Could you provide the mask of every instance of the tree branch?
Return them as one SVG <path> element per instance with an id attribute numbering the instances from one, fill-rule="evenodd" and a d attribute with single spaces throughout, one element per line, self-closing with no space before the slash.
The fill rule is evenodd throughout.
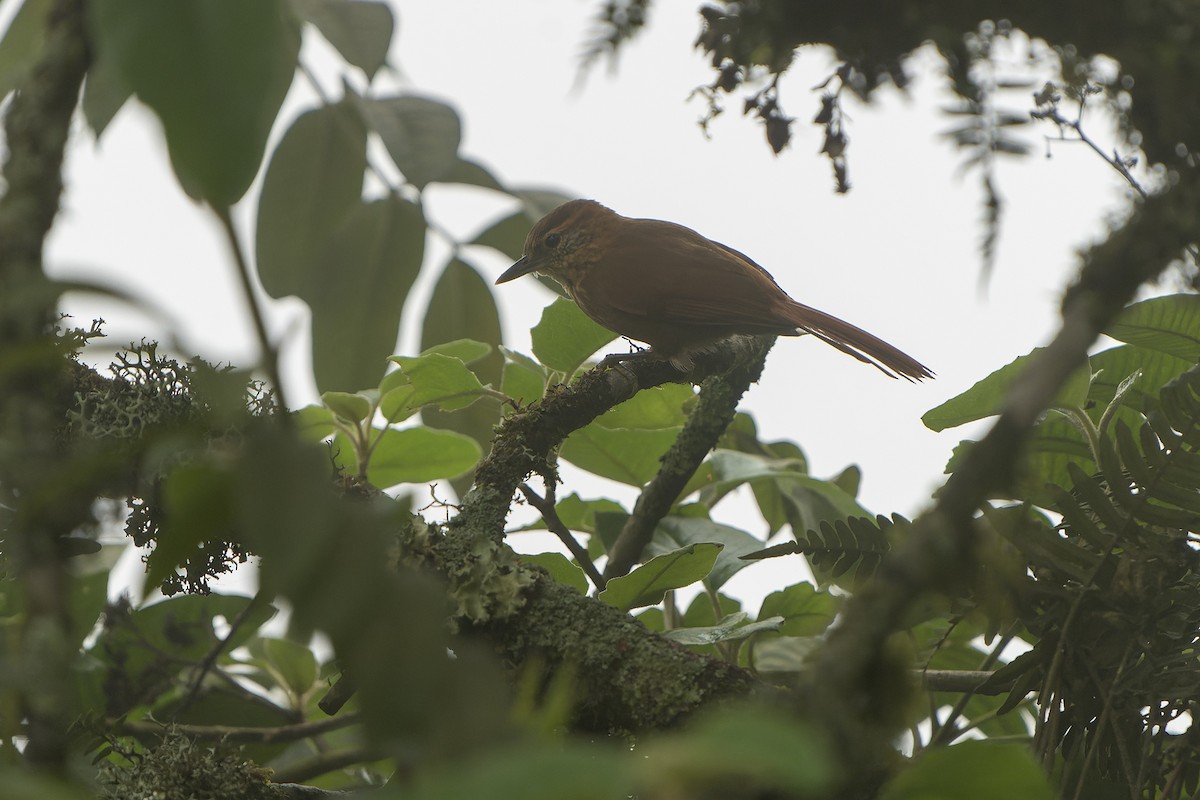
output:
<path id="1" fill-rule="evenodd" d="M 801 694 L 806 711 L 835 733 L 837 744 L 845 763 L 883 763 L 879 757 L 887 752 L 901 716 L 905 692 L 885 677 L 902 663 L 888 648 L 889 636 L 903 627 L 906 615 L 923 593 L 945 589 L 975 570 L 975 513 L 984 501 L 1008 482 L 1035 424 L 1074 369 L 1085 361 L 1088 348 L 1132 298 L 1139 285 L 1167 268 L 1197 236 L 1196 219 L 1200 218 L 1200 189 L 1194 180 L 1178 182 L 1171 190 L 1149 198 L 1120 229 L 1086 253 L 1080 278 L 1064 297 L 1062 329 L 1048 346 L 1013 383 L 1001 415 L 987 435 L 972 448 L 939 494 L 936 506 L 914 522 L 909 535 L 886 557 L 873 580 L 845 604 L 840 622 L 816 657 L 813 670 L 805 677 Z M 860 769 L 857 780 L 868 782 L 878 777 Z"/>
<path id="2" fill-rule="evenodd" d="M 92 500 L 76 485 L 82 481 L 77 463 L 67 465 L 57 436 L 69 383 L 67 363 L 51 332 L 60 289 L 43 273 L 43 246 L 58 211 L 62 188 L 61 169 L 71 121 L 90 58 L 85 31 L 84 9 L 81 0 L 58 0 L 49 5 L 41 56 L 17 87 L 5 114 L 4 194 L 0 199 L 0 352 L 4 353 L 4 367 L 0 372 L 0 442 L 4 442 L 0 468 L 0 523 L 23 597 L 23 625 L 11 643 L 14 655 L 8 670 L 20 694 L 16 718 L 26 718 L 28 742 L 22 753 L 29 762 L 52 770 L 62 768 L 67 755 L 66 731 L 73 715 L 70 666 L 78 643 L 69 629 L 68 581 L 59 540 L 90 517 Z M 18 723 L 9 718 L 2 734 L 6 739 Z"/>
<path id="3" fill-rule="evenodd" d="M 627 574 L 640 559 L 658 524 L 668 513 L 687 483 L 733 419 L 738 403 L 751 384 L 759 379 L 768 353 L 774 342 L 774 337 L 764 336 L 749 340 L 758 351 L 750 360 L 739 364 L 729 372 L 708 377 L 702 384 L 697 402 L 681 432 L 663 458 L 661 467 L 639 497 L 631 514 L 609 554 L 609 559 L 604 572 L 604 581 Z"/>

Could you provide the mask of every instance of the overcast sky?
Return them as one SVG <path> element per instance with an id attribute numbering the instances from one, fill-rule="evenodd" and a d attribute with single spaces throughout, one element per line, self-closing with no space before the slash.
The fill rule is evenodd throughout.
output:
<path id="1" fill-rule="evenodd" d="M 763 438 L 791 438 L 806 450 L 815 476 L 828 476 L 855 462 L 865 470 L 860 501 L 873 512 L 914 514 L 927 502 L 953 446 L 974 427 L 935 434 L 920 424 L 920 415 L 1046 339 L 1054 332 L 1062 289 L 1077 269 L 1075 250 L 1103 233 L 1105 217 L 1122 209 L 1127 194 L 1119 177 L 1080 144 L 1057 143 L 1045 158 L 1047 129 L 1029 129 L 1034 155 L 1000 164 L 998 185 L 1007 203 L 996 269 L 985 293 L 980 291 L 981 198 L 977 173 L 959 174 L 962 156 L 939 134 L 954 123 L 938 109 L 949 101 L 936 57 L 924 52 L 908 97 L 884 88 L 870 107 L 848 102 L 851 193 L 835 195 L 828 162 L 818 155 L 823 132 L 810 123 L 820 94 L 812 91 L 836 66 L 829 51 L 806 51 L 782 81 L 782 106 L 797 119 L 790 148 L 771 156 L 758 124 L 741 116 L 736 97 L 705 139 L 695 122 L 705 109 L 688 93 L 713 79 L 705 59 L 692 47 L 700 22 L 696 3 L 658 2 L 647 30 L 623 51 L 615 70 L 602 63 L 578 85 L 578 63 L 597 2 L 464 1 L 398 3 L 399 30 L 392 54 L 401 76 L 384 84 L 446 100 L 461 112 L 465 152 L 513 186 L 555 188 L 569 195 L 595 198 L 623 214 L 678 221 L 752 256 L 796 299 L 849 320 L 900 347 L 934 369 L 938 379 L 918 385 L 892 380 L 809 337 L 780 340 L 742 407 L 756 416 Z M 110 281 L 146 298 L 182 327 L 181 350 L 243 365 L 255 356 L 253 338 L 218 229 L 173 180 L 155 120 L 130 102 L 97 144 L 80 124 L 70 151 L 63 211 L 47 252 L 55 275 Z M 508 208 L 503 198 L 472 190 L 434 187 L 427 193 L 427 215 L 464 238 Z M 272 327 L 286 339 L 291 402 L 311 402 L 316 395 L 305 377 L 307 324 L 303 304 L 293 299 L 271 303 Z M 497 289 L 506 336 L 515 348 L 528 351 L 528 331 L 550 296 L 529 280 Z M 115 341 L 166 335 L 164 328 L 126 307 L 72 294 L 64 308 L 84 322 L 102 314 Z M 509 264 L 497 253 L 477 250 L 469 259 L 492 278 Z M 283 113 L 289 119 L 314 100 L 303 87 L 294 90 Z M 239 219 L 250 243 L 256 187 L 241 206 Z M 304 57 L 327 64 L 328 48 L 308 37 Z M 433 239 L 427 249 L 431 276 L 447 250 Z M 429 296 L 426 279 L 408 299 L 415 309 Z M 415 352 L 415 337 L 409 328 L 398 349 Z M 1090 133 L 1107 142 L 1107 129 L 1097 122 Z M 336 73 L 323 70 L 332 91 L 341 83 Z M 1018 92 L 1011 100 L 1020 109 L 1029 99 Z"/>

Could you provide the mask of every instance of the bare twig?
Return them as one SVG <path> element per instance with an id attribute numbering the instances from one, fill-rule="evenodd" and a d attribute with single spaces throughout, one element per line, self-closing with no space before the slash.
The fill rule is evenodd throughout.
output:
<path id="1" fill-rule="evenodd" d="M 548 480 L 546 484 L 546 497 L 542 497 L 527 483 L 523 483 L 518 487 L 531 505 L 541 513 L 548 530 L 555 534 L 570 551 L 593 584 L 600 591 L 604 586 L 604 579 L 593 563 L 586 549 L 575 538 L 557 514 L 554 497 L 555 493 L 553 482 Z"/>

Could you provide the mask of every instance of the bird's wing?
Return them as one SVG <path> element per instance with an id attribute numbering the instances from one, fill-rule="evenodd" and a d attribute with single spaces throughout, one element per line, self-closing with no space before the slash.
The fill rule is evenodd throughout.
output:
<path id="1" fill-rule="evenodd" d="M 686 325 L 711 325 L 715 322 L 749 331 L 775 332 L 790 326 L 780 316 L 779 309 L 789 300 L 768 273 L 740 252 L 716 243 L 683 226 L 659 220 L 627 220 L 606 250 L 603 261 L 586 276 L 586 293 L 624 314 Z"/>

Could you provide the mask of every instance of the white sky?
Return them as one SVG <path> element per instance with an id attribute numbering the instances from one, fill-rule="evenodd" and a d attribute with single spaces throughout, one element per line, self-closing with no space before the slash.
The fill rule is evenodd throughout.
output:
<path id="1" fill-rule="evenodd" d="M 925 505 L 953 447 L 967 431 L 930 432 L 919 421 L 921 414 L 1047 339 L 1055 329 L 1061 291 L 1076 269 L 1075 250 L 1103 233 L 1105 216 L 1121 209 L 1126 194 L 1120 178 L 1080 144 L 1056 143 L 1051 159 L 1042 158 L 1042 128 L 1029 132 L 1035 155 L 1001 162 L 998 185 L 1007 202 L 995 273 L 985 294 L 979 291 L 982 206 L 977 173 L 957 176 L 962 156 L 937 135 L 954 123 L 938 110 L 947 100 L 936 59 L 927 53 L 908 99 L 883 88 L 870 108 L 848 101 L 851 193 L 835 195 L 828 161 L 818 155 L 823 131 L 809 123 L 819 103 L 812 89 L 835 67 L 830 52 L 812 49 L 800 58 L 782 84 L 782 106 L 796 118 L 791 146 L 778 158 L 769 154 L 759 125 L 740 115 L 740 97 L 731 98 L 707 141 L 695 123 L 703 112 L 702 101 L 685 102 L 690 90 L 713 79 L 705 59 L 691 47 L 699 28 L 698 3 L 658 2 L 647 31 L 625 49 L 614 72 L 602 62 L 575 91 L 578 61 L 597 2 L 464 1 L 398 3 L 399 30 L 392 50 L 401 88 L 449 101 L 464 118 L 464 151 L 511 185 L 546 187 L 599 200 L 623 214 L 676 220 L 752 256 L 796 299 L 849 320 L 899 346 L 935 370 L 939 379 L 920 385 L 892 380 L 809 337 L 780 340 L 742 407 L 755 416 L 764 439 L 790 438 L 804 447 L 816 477 L 833 475 L 851 462 L 864 468 L 861 502 L 874 512 L 914 514 Z M 64 209 L 48 246 L 48 262 L 54 275 L 104 281 L 135 291 L 182 326 L 182 352 L 245 365 L 255 357 L 253 336 L 217 226 L 183 194 L 171 176 L 156 121 L 133 102 L 122 111 L 97 146 L 80 123 L 69 155 Z M 427 215 L 464 239 L 509 208 L 502 197 L 473 190 L 434 186 L 426 193 Z M 272 327 L 288 340 L 285 365 L 293 405 L 316 398 L 306 376 L 306 313 L 302 302 L 290 299 L 270 304 Z M 63 307 L 83 323 L 103 315 L 114 347 L 131 338 L 165 337 L 167 329 L 125 306 L 71 294 Z M 497 289 L 508 344 L 528 352 L 528 332 L 550 297 L 532 281 L 520 281 Z M 447 248 L 430 238 L 426 275 L 409 299 L 411 315 L 399 352 L 416 351 L 415 324 Z M 495 252 L 478 250 L 468 258 L 491 278 L 509 264 Z M 561 491 L 596 496 L 610 491 L 570 473 Z M 238 209 L 250 252 L 256 187 Z M 311 92 L 299 87 L 284 108 L 286 120 L 313 102 Z M 328 48 L 308 37 L 304 56 L 326 64 Z M 1089 131 L 1104 143 L 1108 132 L 1099 123 Z"/>

